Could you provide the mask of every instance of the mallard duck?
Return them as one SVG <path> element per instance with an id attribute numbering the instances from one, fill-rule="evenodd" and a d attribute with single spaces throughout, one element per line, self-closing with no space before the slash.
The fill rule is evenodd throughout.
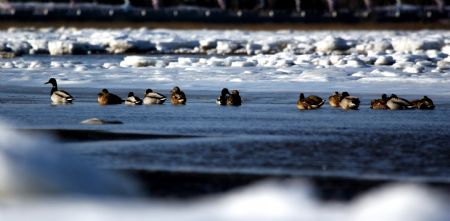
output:
<path id="1" fill-rule="evenodd" d="M 139 97 L 135 96 L 133 92 L 129 92 L 128 95 L 127 99 L 125 100 L 125 104 L 130 105 L 141 105 L 143 102 Z"/>
<path id="2" fill-rule="evenodd" d="M 339 107 L 339 102 L 340 104 L 341 98 L 342 97 L 336 90 L 333 95 L 329 96 L 329 101 L 328 99 L 330 106 L 335 107 Z"/>
<path id="3" fill-rule="evenodd" d="M 239 94 L 239 91 L 237 90 L 232 90 L 231 93 L 227 99 L 227 105 L 240 106 L 242 102 L 241 98 Z"/>
<path id="4" fill-rule="evenodd" d="M 303 110 L 317 109 L 321 107 L 324 103 L 324 100 L 321 98 L 317 96 L 313 95 L 311 95 L 305 98 L 304 94 L 302 93 L 301 92 L 298 100 L 297 103 L 297 108 Z"/>
<path id="5" fill-rule="evenodd" d="M 390 110 L 398 110 L 409 109 L 413 108 L 413 105 L 408 100 L 401 98 L 394 94 L 392 94 L 388 100 L 386 104 L 387 106 Z"/>
<path id="6" fill-rule="evenodd" d="M 381 99 L 375 99 L 371 100 L 371 107 L 370 107 L 371 109 L 386 110 L 390 108 L 387 105 L 388 98 L 386 94 L 382 94 Z"/>
<path id="7" fill-rule="evenodd" d="M 432 100 L 426 96 L 425 96 L 421 99 L 419 99 L 411 101 L 411 103 L 415 108 L 420 109 L 428 110 L 432 110 L 436 107 L 435 106 Z"/>
<path id="8" fill-rule="evenodd" d="M 102 105 L 120 104 L 124 101 L 118 96 L 114 94 L 110 93 L 109 92 L 107 89 L 103 89 L 98 95 L 98 103 Z"/>
<path id="9" fill-rule="evenodd" d="M 155 92 L 151 89 L 147 89 L 145 92 L 143 100 L 143 103 L 147 105 L 150 104 L 162 104 L 166 101 L 166 97 L 163 95 L 157 92 Z"/>
<path id="10" fill-rule="evenodd" d="M 216 103 L 220 105 L 227 105 L 227 101 L 230 96 L 230 93 L 228 89 L 227 88 L 223 88 L 221 92 L 221 95 L 216 99 Z"/>
<path id="11" fill-rule="evenodd" d="M 355 96 L 350 96 L 348 92 L 343 92 L 342 95 L 341 100 L 339 103 L 339 105 L 342 109 L 347 110 L 349 109 L 356 110 L 358 109 L 360 102 L 359 98 Z"/>
<path id="12" fill-rule="evenodd" d="M 182 105 L 186 104 L 186 102 L 187 100 L 184 92 L 180 90 L 181 89 L 177 86 L 173 88 L 171 96 L 171 103 L 175 105 L 182 104 Z"/>
<path id="13" fill-rule="evenodd" d="M 50 94 L 51 101 L 54 103 L 72 103 L 72 102 L 74 99 L 72 95 L 71 95 L 67 92 L 63 90 L 58 90 L 56 78 L 51 78 L 44 84 L 52 84 L 52 88 Z"/>

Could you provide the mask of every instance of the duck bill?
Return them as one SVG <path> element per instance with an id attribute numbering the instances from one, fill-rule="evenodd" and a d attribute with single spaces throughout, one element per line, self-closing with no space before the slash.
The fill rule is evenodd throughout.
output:
<path id="1" fill-rule="evenodd" d="M 43 83 L 45 84 L 49 84 L 51 82 L 47 81 L 49 82 Z"/>

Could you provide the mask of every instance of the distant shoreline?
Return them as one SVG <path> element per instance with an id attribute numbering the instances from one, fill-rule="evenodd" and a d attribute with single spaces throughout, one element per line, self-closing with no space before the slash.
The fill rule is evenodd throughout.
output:
<path id="1" fill-rule="evenodd" d="M 160 28 L 169 29 L 184 29 L 188 30 L 197 29 L 215 29 L 224 30 L 229 29 L 252 30 L 284 30 L 288 29 L 295 30 L 344 30 L 421 30 L 425 29 L 440 30 L 450 30 L 450 23 L 442 22 L 429 23 L 423 22 L 409 22 L 387 23 L 377 23 L 373 22 L 357 23 L 217 23 L 195 22 L 101 22 L 82 22 L 64 21 L 30 22 L 12 22 L 4 21 L 0 23 L 0 30 L 5 30 L 11 28 L 23 28 L 30 27 L 41 28 L 52 27 L 56 28 L 61 27 L 90 28 L 110 29 L 131 28 L 143 28 L 156 29 Z"/>

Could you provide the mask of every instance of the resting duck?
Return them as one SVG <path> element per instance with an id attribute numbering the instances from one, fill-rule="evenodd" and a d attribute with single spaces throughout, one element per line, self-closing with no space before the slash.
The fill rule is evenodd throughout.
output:
<path id="1" fill-rule="evenodd" d="M 241 98 L 239 94 L 238 90 L 232 90 L 231 93 L 227 99 L 226 103 L 228 104 L 226 105 L 240 106 L 242 102 Z"/>
<path id="2" fill-rule="evenodd" d="M 44 84 L 52 84 L 52 88 L 50 93 L 51 97 L 50 97 L 53 103 L 72 103 L 72 102 L 74 99 L 72 95 L 71 95 L 67 92 L 63 90 L 58 90 L 57 83 L 55 78 L 51 78 Z"/>
<path id="3" fill-rule="evenodd" d="M 135 96 L 133 92 L 129 92 L 128 95 L 127 99 L 125 100 L 125 104 L 130 105 L 142 105 L 143 102 L 139 97 Z"/>
<path id="4" fill-rule="evenodd" d="M 334 107 L 338 107 L 340 106 L 339 104 L 341 100 L 341 96 L 342 97 L 336 90 L 333 95 L 329 96 L 329 101 L 328 99 L 330 106 Z"/>
<path id="5" fill-rule="evenodd" d="M 123 101 L 120 97 L 114 94 L 110 93 L 109 92 L 107 89 L 103 89 L 98 95 L 98 103 L 101 105 L 121 104 Z"/>
<path id="6" fill-rule="evenodd" d="M 350 96 L 348 92 L 343 92 L 342 95 L 341 100 L 339 104 L 340 107 L 345 110 L 351 109 L 353 110 L 357 110 L 359 106 L 360 102 L 359 98 L 354 96 Z"/>
<path id="7" fill-rule="evenodd" d="M 317 96 L 313 95 L 311 95 L 306 98 L 305 97 L 303 93 L 300 93 L 299 99 L 297 102 L 297 108 L 301 110 L 306 110 L 317 109 L 321 107 L 324 103 L 324 100 L 321 98 Z"/>
<path id="8" fill-rule="evenodd" d="M 175 105 L 176 105 L 180 104 L 185 105 L 187 100 L 184 92 L 180 90 L 181 89 L 177 86 L 173 88 L 171 96 L 171 103 Z"/>
<path id="9" fill-rule="evenodd" d="M 401 98 L 394 94 L 392 94 L 388 100 L 386 104 L 387 106 L 390 110 L 398 110 L 409 109 L 413 108 L 413 105 L 408 100 Z"/>
<path id="10" fill-rule="evenodd" d="M 221 95 L 217 98 L 216 103 L 220 105 L 227 105 L 227 101 L 230 96 L 230 93 L 228 89 L 227 88 L 223 88 L 221 92 Z"/>
<path id="11" fill-rule="evenodd" d="M 388 98 L 386 94 L 382 94 L 381 99 L 375 99 L 371 100 L 371 107 L 369 108 L 373 109 L 382 110 L 386 110 L 390 108 L 387 105 Z"/>
<path id="12" fill-rule="evenodd" d="M 432 100 L 426 96 L 425 96 L 421 99 L 419 99 L 411 101 L 411 103 L 415 108 L 420 109 L 429 110 L 433 110 L 435 108 L 434 104 Z"/>
<path id="13" fill-rule="evenodd" d="M 145 92 L 143 100 L 143 103 L 147 105 L 152 104 L 162 104 L 166 101 L 166 97 L 163 95 L 157 92 L 155 92 L 151 89 L 147 89 Z"/>

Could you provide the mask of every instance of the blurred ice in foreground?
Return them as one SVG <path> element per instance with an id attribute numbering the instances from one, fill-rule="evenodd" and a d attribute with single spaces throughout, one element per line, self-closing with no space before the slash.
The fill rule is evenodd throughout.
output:
<path id="1" fill-rule="evenodd" d="M 14 130 L 0 122 L 0 220 L 10 221 L 23 220 L 71 220 L 75 221 L 106 220 L 110 221 L 145 220 L 293 220 L 360 221 L 450 221 L 450 201 L 448 196 L 422 186 L 411 184 L 399 184 L 389 185 L 363 195 L 351 202 L 323 202 L 314 197 L 314 188 L 306 182 L 299 180 L 277 181 L 266 181 L 227 193 L 195 200 L 183 201 L 165 201 L 139 198 L 137 188 L 129 181 L 103 171 L 98 171 L 88 166 L 80 160 L 58 149 L 58 144 L 44 137 L 40 138 L 29 137 Z"/>

